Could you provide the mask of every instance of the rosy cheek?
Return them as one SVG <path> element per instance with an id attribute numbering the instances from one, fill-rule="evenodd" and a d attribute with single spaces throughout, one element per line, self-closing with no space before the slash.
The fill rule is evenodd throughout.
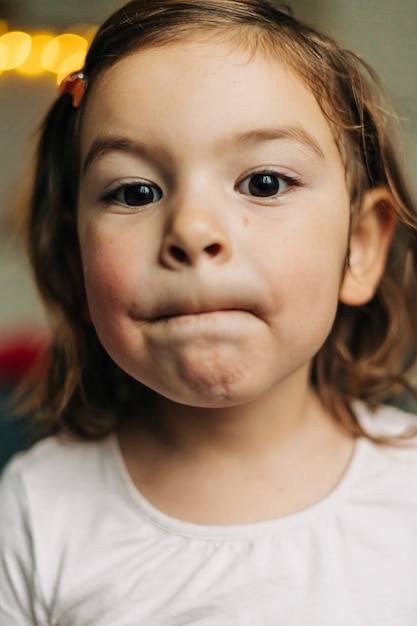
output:
<path id="1" fill-rule="evenodd" d="M 87 297 L 91 303 L 98 305 L 103 301 L 114 299 L 119 290 L 123 291 L 123 282 L 126 276 L 126 270 L 123 263 L 119 261 L 115 262 L 118 257 L 117 251 L 107 247 L 98 247 L 96 246 L 86 252 L 83 262 Z"/>

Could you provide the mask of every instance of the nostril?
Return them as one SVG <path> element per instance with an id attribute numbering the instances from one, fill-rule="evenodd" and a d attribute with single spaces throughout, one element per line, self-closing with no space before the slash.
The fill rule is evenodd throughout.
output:
<path id="1" fill-rule="evenodd" d="M 202 248 L 196 246 L 194 250 L 192 246 L 190 248 L 174 245 L 170 245 L 165 249 L 168 253 L 168 257 L 172 261 L 183 266 L 193 264 L 198 261 L 200 254 L 205 255 L 211 259 L 214 259 L 221 254 L 223 248 L 222 244 L 217 242 L 208 245 Z"/>
<path id="2" fill-rule="evenodd" d="M 188 258 L 186 253 L 180 248 L 176 246 L 171 246 L 170 248 L 170 252 L 173 258 L 177 261 L 181 263 L 183 263 L 188 262 Z"/>
<path id="3" fill-rule="evenodd" d="M 207 254 L 211 257 L 217 256 L 219 253 L 221 248 L 220 244 L 216 243 L 215 243 L 208 246 L 204 249 Z"/>

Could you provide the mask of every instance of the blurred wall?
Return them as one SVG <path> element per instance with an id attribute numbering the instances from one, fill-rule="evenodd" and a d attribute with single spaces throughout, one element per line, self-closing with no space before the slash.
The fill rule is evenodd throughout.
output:
<path id="1" fill-rule="evenodd" d="M 401 118 L 405 136 L 405 151 L 412 181 L 417 181 L 417 0 L 366 0 L 321 0 L 317 7 L 317 19 L 328 33 L 346 44 L 364 57 L 379 73 L 393 98 L 397 111 Z M 415 192 L 417 187 L 414 183 Z"/>
<path id="2" fill-rule="evenodd" d="M 14 24 L 40 26 L 59 27 L 66 28 L 70 24 L 85 22 L 100 23 L 113 11 L 125 3 L 121 0 L 0 0 L 0 9 L 4 4 L 4 11 L 8 14 L 8 18 L 13 20 Z"/>
<path id="3" fill-rule="evenodd" d="M 40 121 L 41 113 L 47 105 L 55 88 L 52 80 L 48 77 L 33 79 L 21 78 L 10 71 L 9 75 L 0 75 L 0 298 L 0 344 L 3 334 L 28 324 L 35 326 L 44 325 L 44 314 L 37 297 L 20 243 L 15 232 L 17 221 L 17 212 L 24 188 L 27 183 L 33 134 Z"/>

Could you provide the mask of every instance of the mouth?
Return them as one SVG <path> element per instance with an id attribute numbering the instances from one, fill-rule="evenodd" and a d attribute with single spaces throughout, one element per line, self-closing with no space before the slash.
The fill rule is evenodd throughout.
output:
<path id="1" fill-rule="evenodd" d="M 202 309 L 192 312 L 184 312 L 160 316 L 149 322 L 148 326 L 156 332 L 160 333 L 178 341 L 189 340 L 201 342 L 210 341 L 225 343 L 241 341 L 242 336 L 252 332 L 253 325 L 259 325 L 259 319 L 247 310 L 232 308 L 226 309 Z"/>
<path id="2" fill-rule="evenodd" d="M 240 309 L 233 307 L 227 307 L 223 308 L 217 307 L 215 308 L 187 309 L 187 308 L 177 311 L 170 311 L 166 313 L 155 318 L 156 321 L 167 319 L 185 317 L 209 316 L 218 314 L 246 312 L 247 313 L 248 311 Z"/>
<path id="3" fill-rule="evenodd" d="M 192 311 L 185 311 L 166 314 L 156 317 L 153 321 L 157 323 L 159 322 L 163 323 L 176 322 L 185 324 L 194 322 L 213 322 L 223 320 L 233 320 L 237 323 L 239 317 L 246 315 L 253 315 L 250 311 L 234 308 L 218 308 L 214 309 L 204 309 Z"/>
<path id="4" fill-rule="evenodd" d="M 257 290 L 246 287 L 237 289 L 234 285 L 228 292 L 225 288 L 208 291 L 203 295 L 199 293 L 192 294 L 188 289 L 186 294 L 162 294 L 148 311 L 147 322 L 154 323 L 172 321 L 200 320 L 229 319 L 238 322 L 239 317 L 248 316 L 265 320 L 265 311 L 260 305 L 265 299 L 262 294 L 258 296 Z M 136 316 L 133 311 L 132 317 L 145 321 L 138 310 Z"/>

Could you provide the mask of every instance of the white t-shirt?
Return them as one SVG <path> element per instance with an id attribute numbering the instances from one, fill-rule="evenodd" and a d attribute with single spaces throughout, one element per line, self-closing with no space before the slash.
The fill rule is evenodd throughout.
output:
<path id="1" fill-rule="evenodd" d="M 65 443 L 52 437 L 17 458 L 7 467 L 0 484 L 0 626 L 105 626 L 417 626 L 417 448 L 402 449 L 379 447 L 366 439 L 359 439 L 348 470 L 332 493 L 312 507 L 280 519 L 246 525 L 224 526 L 204 526 L 183 522 L 161 513 L 142 497 L 129 478 L 114 435 L 101 442 Z M 361 422 L 375 430 L 399 430 L 412 419 L 393 408 L 382 408 L 373 418 L 358 404 Z"/>

